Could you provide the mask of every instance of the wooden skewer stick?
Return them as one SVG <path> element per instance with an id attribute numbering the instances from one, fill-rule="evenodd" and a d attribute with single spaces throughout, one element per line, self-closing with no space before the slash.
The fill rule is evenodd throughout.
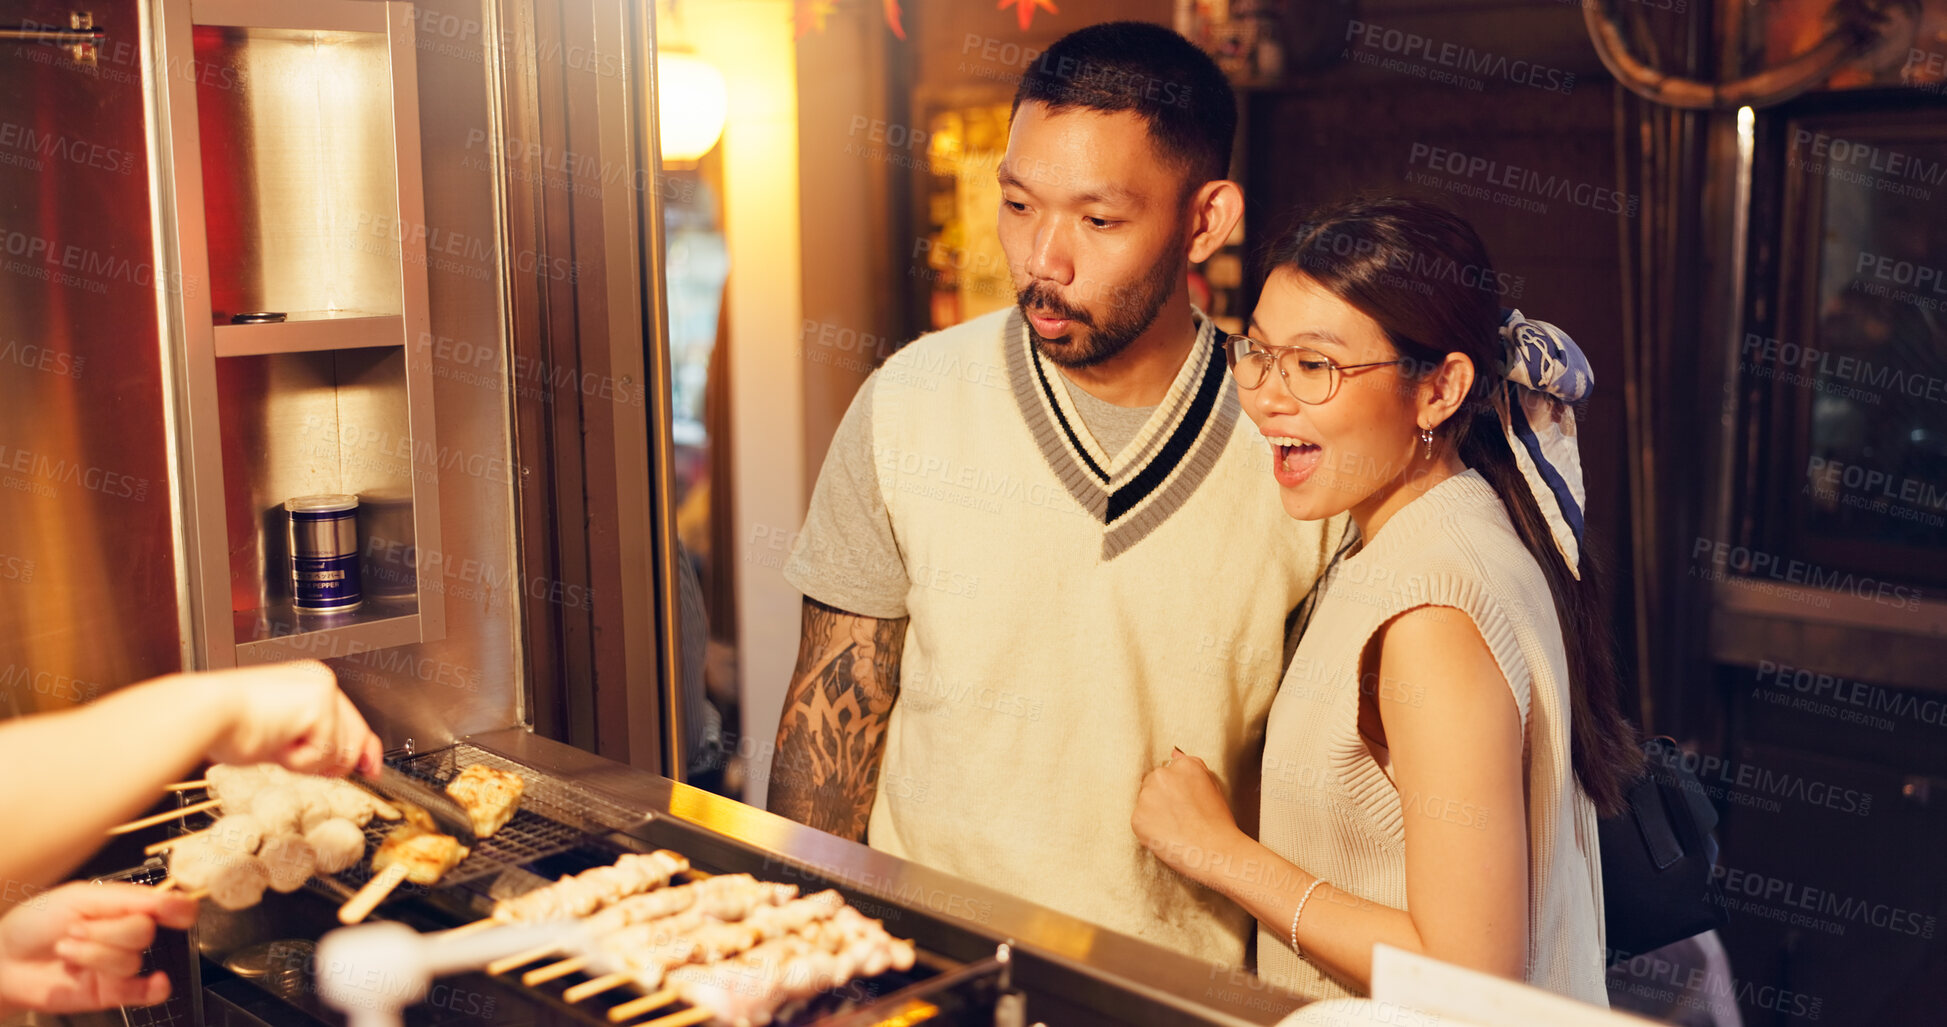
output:
<path id="1" fill-rule="evenodd" d="M 674 989 L 664 989 L 648 995 L 619 1005 L 609 1010 L 607 1017 L 611 1022 L 620 1023 L 668 1004 L 679 998 Z"/>
<path id="2" fill-rule="evenodd" d="M 339 915 L 340 922 L 347 925 L 356 924 L 365 919 L 386 896 L 407 878 L 410 869 L 404 861 L 393 862 L 369 881 L 340 908 Z"/>
<path id="3" fill-rule="evenodd" d="M 191 839 L 203 836 L 209 833 L 211 829 L 206 829 L 202 831 L 192 832 L 170 838 L 157 842 L 145 847 L 144 854 L 150 856 L 156 855 Z"/>
<path id="4" fill-rule="evenodd" d="M 185 893 L 185 897 L 190 899 L 199 901 L 210 894 L 210 889 L 205 888 Z"/>
<path id="5" fill-rule="evenodd" d="M 446 931 L 443 936 L 447 938 L 456 938 L 468 935 L 500 925 L 497 921 L 487 917 Z"/>
<path id="6" fill-rule="evenodd" d="M 133 821 L 110 828 L 106 833 L 110 835 L 121 835 L 161 824 L 190 814 L 212 809 L 221 804 L 219 799 L 210 799 L 181 808 Z"/>
<path id="7" fill-rule="evenodd" d="M 172 877 L 168 877 L 153 887 L 159 892 L 165 892 L 173 890 L 178 886 L 178 882 Z"/>
<path id="8" fill-rule="evenodd" d="M 184 781 L 171 783 L 164 786 L 164 791 L 177 792 L 199 788 L 207 788 L 209 783 L 205 778 L 196 780 Z"/>
<path id="9" fill-rule="evenodd" d="M 709 1021 L 713 1016 L 707 1009 L 700 1007 L 693 1008 L 648 1022 L 642 1027 L 689 1027 Z"/>
<path id="10" fill-rule="evenodd" d="M 577 956 L 529 971 L 522 976 L 522 983 L 529 986 L 534 986 L 572 974 L 588 966 L 592 960 L 588 957 Z"/>
<path id="11" fill-rule="evenodd" d="M 571 1004 L 627 984 L 634 980 L 634 975 L 624 972 L 618 972 L 597 977 L 569 988 L 563 993 L 564 1000 Z"/>
<path id="12" fill-rule="evenodd" d="M 560 951 L 560 945 L 550 944 L 511 955 L 487 964 L 486 968 L 489 974 L 499 975 Z"/>

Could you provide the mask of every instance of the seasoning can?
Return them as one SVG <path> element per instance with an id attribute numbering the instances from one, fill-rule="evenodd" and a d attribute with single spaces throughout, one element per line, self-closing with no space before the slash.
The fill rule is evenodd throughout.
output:
<path id="1" fill-rule="evenodd" d="M 283 505 L 288 515 L 288 539 L 291 564 L 293 608 L 300 612 L 341 612 L 357 609 L 362 601 L 357 522 L 359 499 L 350 495 L 328 494 L 292 498 Z"/>

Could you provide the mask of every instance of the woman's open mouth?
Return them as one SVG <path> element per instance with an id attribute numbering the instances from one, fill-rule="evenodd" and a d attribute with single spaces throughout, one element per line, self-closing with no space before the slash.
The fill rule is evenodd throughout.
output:
<path id="1" fill-rule="evenodd" d="M 1322 458 L 1322 447 L 1293 437 L 1265 436 L 1272 447 L 1274 476 L 1282 487 L 1291 488 L 1298 486 L 1308 479 L 1316 469 Z"/>

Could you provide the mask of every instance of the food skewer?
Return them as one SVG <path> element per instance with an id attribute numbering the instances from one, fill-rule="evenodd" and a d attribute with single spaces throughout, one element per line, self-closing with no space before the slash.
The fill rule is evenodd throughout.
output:
<path id="1" fill-rule="evenodd" d="M 679 996 L 674 989 L 665 989 L 613 1007 L 607 1014 L 611 1022 L 619 1023 L 659 1008 L 677 1000 Z"/>
<path id="2" fill-rule="evenodd" d="M 145 847 L 144 855 L 154 855 L 180 845 L 192 839 L 206 839 L 228 850 L 244 853 L 254 853 L 264 840 L 266 832 L 262 823 L 248 814 L 230 813 L 216 819 L 209 828 L 165 839 Z"/>
<path id="3" fill-rule="evenodd" d="M 211 799 L 163 813 L 150 816 L 109 828 L 106 834 L 117 835 L 130 833 L 154 826 L 195 813 L 215 808 L 220 804 L 220 800 Z"/>
<path id="4" fill-rule="evenodd" d="M 572 1004 L 593 996 L 630 983 L 635 979 L 635 975 L 625 972 L 615 972 L 595 977 L 588 981 L 570 987 L 563 992 L 563 1000 Z"/>
<path id="5" fill-rule="evenodd" d="M 615 902 L 588 918 L 587 927 L 590 934 L 602 934 L 680 914 L 701 902 L 712 902 L 712 908 L 722 909 L 725 902 L 734 900 L 735 893 L 779 887 L 761 884 L 747 873 L 712 878 L 704 881 L 632 895 Z M 501 974 L 560 951 L 563 945 L 556 943 L 514 954 L 487 964 L 489 974 Z M 683 858 L 667 851 L 649 854 L 672 856 L 680 862 Z M 567 884 L 574 879 L 564 878 L 553 887 Z M 528 896 L 522 896 L 512 902 L 524 902 Z"/>
<path id="6" fill-rule="evenodd" d="M 610 1009 L 608 1019 L 618 1023 L 659 1007 L 649 1001 L 671 994 L 696 1008 L 652 1022 L 700 1023 L 712 1019 L 734 1024 L 767 1025 L 781 1006 L 794 999 L 809 996 L 859 976 L 873 976 L 891 969 L 909 970 L 916 956 L 912 943 L 891 937 L 880 923 L 846 906 L 830 919 L 809 924 L 803 929 L 757 946 L 733 959 L 677 967 L 667 974 L 667 986 L 659 993 Z"/>
<path id="7" fill-rule="evenodd" d="M 341 923 L 348 925 L 361 922 L 400 884 L 406 882 L 411 868 L 402 862 L 394 862 L 381 871 L 370 880 L 341 907 L 338 916 Z"/>
<path id="8" fill-rule="evenodd" d="M 489 974 L 498 975 L 561 951 L 562 945 L 552 943 L 505 957 L 487 964 L 485 969 Z"/>
<path id="9" fill-rule="evenodd" d="M 708 915 L 683 914 L 597 938 L 596 945 L 608 950 L 610 961 L 628 966 L 628 970 L 603 975 L 569 988 L 563 996 L 569 1004 L 631 982 L 668 999 L 674 994 L 656 990 L 667 972 L 684 964 L 712 963 L 746 952 L 770 940 L 796 933 L 837 916 L 846 906 L 841 894 L 831 889 L 805 898 L 789 899 L 796 886 L 768 885 L 769 894 L 756 894 L 749 913 L 738 919 L 723 919 Z M 662 1004 L 643 1004 L 636 1000 L 643 1012 Z"/>
<path id="10" fill-rule="evenodd" d="M 662 889 L 671 878 L 690 869 L 687 858 L 668 850 L 659 850 L 646 854 L 624 853 L 615 863 L 563 878 L 522 895 L 496 903 L 491 918 L 500 923 L 526 922 L 587 915 L 630 896 Z"/>
<path id="11" fill-rule="evenodd" d="M 175 782 L 164 786 L 163 791 L 176 792 L 209 787 L 207 778 L 194 780 Z"/>
<path id="12" fill-rule="evenodd" d="M 607 944 L 622 951 L 652 949 L 671 945 L 686 932 L 715 922 L 740 921 L 761 906 L 785 901 L 796 892 L 795 886 L 762 884 L 744 874 L 718 880 L 726 882 L 706 888 L 699 885 L 693 893 L 694 901 L 683 906 L 706 905 L 710 907 L 707 912 L 686 908 L 665 916 L 626 926 L 617 923 L 612 929 L 591 920 L 591 930 L 607 932 Z M 590 956 L 576 956 L 529 971 L 521 977 L 524 984 L 534 986 L 584 969 L 594 961 Z"/>
<path id="13" fill-rule="evenodd" d="M 523 984 L 533 986 L 557 979 L 579 971 L 593 963 L 592 957 L 578 956 L 556 962 L 527 972 L 521 978 Z"/>
<path id="14" fill-rule="evenodd" d="M 407 881 L 430 886 L 466 856 L 469 850 L 452 837 L 403 825 L 389 834 L 373 857 L 372 864 L 378 874 L 339 910 L 339 920 L 348 925 L 361 921 L 398 885 Z"/>

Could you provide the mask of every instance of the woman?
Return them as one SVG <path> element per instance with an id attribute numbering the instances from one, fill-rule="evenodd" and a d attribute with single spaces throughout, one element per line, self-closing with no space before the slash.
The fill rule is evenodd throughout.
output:
<path id="1" fill-rule="evenodd" d="M 1248 331 L 1227 343 L 1243 407 L 1270 444 L 1285 511 L 1307 521 L 1350 512 L 1347 544 L 1325 579 L 1268 719 L 1258 842 L 1239 830 L 1219 784 L 1197 757 L 1180 753 L 1145 778 L 1132 825 L 1144 844 L 1173 869 L 1232 898 L 1258 919 L 1258 972 L 1277 986 L 1329 998 L 1368 991 L 1373 944 L 1384 943 L 1606 1005 L 1596 816 L 1618 810 L 1641 758 L 1621 712 L 1607 632 L 1580 544 L 1580 475 L 1567 406 L 1588 391 L 1587 363 L 1564 334 L 1511 313 L 1507 325 L 1487 284 L 1496 281 L 1480 239 L 1462 219 L 1428 202 L 1391 199 L 1340 203 L 1317 213 L 1271 250 L 1271 270 Z"/>

